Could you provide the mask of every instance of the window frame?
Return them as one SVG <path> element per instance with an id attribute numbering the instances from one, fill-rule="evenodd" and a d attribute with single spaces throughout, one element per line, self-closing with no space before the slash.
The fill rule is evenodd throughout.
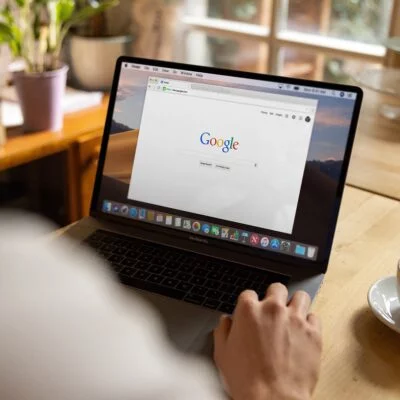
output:
<path id="1" fill-rule="evenodd" d="M 285 18 L 285 12 L 288 0 L 261 0 L 261 13 L 265 15 L 259 25 L 207 17 L 200 17 L 185 15 L 181 18 L 184 25 L 184 41 L 191 31 L 200 31 L 210 35 L 237 40 L 252 40 L 265 45 L 260 47 L 259 61 L 257 65 L 257 72 L 273 74 L 278 74 L 281 60 L 281 49 L 286 48 L 301 50 L 316 55 L 316 62 L 317 66 L 313 78 L 317 80 L 322 80 L 324 60 L 326 56 L 388 65 L 391 62 L 384 44 L 368 44 L 320 35 L 296 32 L 288 30 L 281 30 L 282 22 Z M 400 35 L 400 1 L 393 0 L 390 19 L 389 36 Z M 332 0 L 320 0 L 323 2 L 321 19 L 322 31 L 327 30 L 329 21 Z M 268 56 L 265 51 L 266 44 L 268 49 Z"/>

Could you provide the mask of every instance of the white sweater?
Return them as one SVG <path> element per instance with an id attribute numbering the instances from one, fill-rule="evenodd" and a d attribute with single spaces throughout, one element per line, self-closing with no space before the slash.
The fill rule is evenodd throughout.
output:
<path id="1" fill-rule="evenodd" d="M 26 215 L 0 214 L 0 400 L 205 400 L 222 398 L 210 368 L 204 362 L 178 354 L 167 342 L 161 324 L 148 306 L 138 299 L 136 305 L 129 301 L 100 260 L 94 255 L 64 238 L 50 240 L 46 233 L 55 229 L 42 221 Z"/>

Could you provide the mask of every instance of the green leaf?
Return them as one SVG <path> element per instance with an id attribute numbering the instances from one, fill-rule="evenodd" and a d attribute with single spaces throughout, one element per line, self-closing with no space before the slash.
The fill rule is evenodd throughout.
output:
<path id="1" fill-rule="evenodd" d="M 59 0 L 57 3 L 56 9 L 57 15 L 57 24 L 61 24 L 69 20 L 71 17 L 75 9 L 75 4 L 74 0 Z"/>
<path id="2" fill-rule="evenodd" d="M 10 25 L 14 23 L 14 16 L 13 16 L 9 5 L 7 4 L 2 10 L 0 14 L 3 18 L 6 24 Z"/>
<path id="3" fill-rule="evenodd" d="M 14 40 L 14 36 L 13 35 L 12 30 L 9 25 L 2 22 L 0 22 L 0 43 L 9 43 Z"/>
<path id="4" fill-rule="evenodd" d="M 25 3 L 25 0 L 15 0 L 15 1 L 20 8 L 24 7 Z"/>

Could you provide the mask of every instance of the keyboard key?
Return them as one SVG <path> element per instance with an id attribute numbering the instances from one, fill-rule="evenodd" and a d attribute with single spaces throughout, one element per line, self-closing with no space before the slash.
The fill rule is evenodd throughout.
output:
<path id="1" fill-rule="evenodd" d="M 159 283 L 164 279 L 163 276 L 154 274 L 152 274 L 148 279 L 149 282 L 155 283 Z"/>
<path id="2" fill-rule="evenodd" d="M 245 279 L 248 277 L 250 272 L 248 270 L 240 268 L 237 268 L 234 274 L 236 276 L 240 278 Z"/>
<path id="3" fill-rule="evenodd" d="M 121 247 L 117 247 L 113 252 L 115 254 L 124 255 L 129 251 L 125 248 Z"/>
<path id="4" fill-rule="evenodd" d="M 163 247 L 163 249 L 159 248 L 155 248 L 153 252 L 153 255 L 156 257 L 162 256 L 165 252 L 166 251 Z"/>
<path id="5" fill-rule="evenodd" d="M 229 294 L 235 295 L 237 297 L 242 293 L 243 289 L 238 287 L 234 287 L 236 288 Z"/>
<path id="6" fill-rule="evenodd" d="M 220 280 L 222 278 L 223 274 L 219 272 L 214 272 L 212 271 L 208 273 L 207 277 L 211 279 L 218 280 Z"/>
<path id="7" fill-rule="evenodd" d="M 234 304 L 235 304 L 237 300 L 237 296 L 228 294 L 223 294 L 223 297 L 222 295 L 221 300 L 227 303 Z"/>
<path id="8" fill-rule="evenodd" d="M 113 244 L 117 247 L 124 247 L 124 246 L 126 242 L 126 241 L 119 239 L 116 240 L 115 239 Z"/>
<path id="9" fill-rule="evenodd" d="M 207 270 L 206 270 L 202 268 L 195 268 L 192 273 L 194 274 L 192 275 L 194 275 L 202 277 L 206 277 L 207 273 Z"/>
<path id="10" fill-rule="evenodd" d="M 220 305 L 220 301 L 213 299 L 206 299 L 206 301 L 202 304 L 206 307 L 213 309 L 218 309 L 219 305 Z"/>
<path id="11" fill-rule="evenodd" d="M 119 273 L 120 275 L 133 276 L 137 271 L 138 270 L 134 270 L 136 269 L 129 267 L 125 267 L 127 268 L 123 268 Z"/>
<path id="12" fill-rule="evenodd" d="M 253 282 L 249 282 L 248 288 L 256 291 L 261 287 L 264 287 L 264 284 L 263 284 L 258 281 L 251 281 Z"/>
<path id="13" fill-rule="evenodd" d="M 181 264 L 179 268 L 182 272 L 192 272 L 193 269 L 191 265 L 184 263 L 185 264 Z"/>
<path id="14" fill-rule="evenodd" d="M 139 250 L 129 250 L 126 254 L 127 257 L 137 258 L 140 253 L 140 252 L 137 251 Z"/>
<path id="15" fill-rule="evenodd" d="M 209 280 L 211 279 L 207 280 L 204 286 L 211 289 L 218 289 L 220 287 L 221 283 L 217 281 L 213 280 Z"/>
<path id="16" fill-rule="evenodd" d="M 126 267 L 132 267 L 138 262 L 134 259 L 130 258 L 125 258 L 123 262 L 123 265 Z"/>
<path id="17" fill-rule="evenodd" d="M 218 272 L 224 273 L 231 272 L 231 271 L 233 268 L 232 266 L 228 266 L 224 264 L 220 265 L 220 266 L 218 270 Z"/>
<path id="18" fill-rule="evenodd" d="M 193 276 L 190 281 L 192 283 L 196 285 L 204 285 L 204 284 L 206 281 L 206 279 L 201 277 Z"/>
<path id="19" fill-rule="evenodd" d="M 206 297 L 217 300 L 221 297 L 222 293 L 216 290 L 212 289 L 211 289 L 207 291 Z"/>
<path id="20" fill-rule="evenodd" d="M 171 262 L 175 262 L 179 260 L 180 260 L 181 256 L 181 254 L 174 252 L 170 255 L 169 259 Z"/>
<path id="21" fill-rule="evenodd" d="M 162 282 L 163 285 L 171 287 L 176 287 L 179 282 L 178 280 L 171 278 L 164 278 L 164 280 Z"/>
<path id="22" fill-rule="evenodd" d="M 195 256 L 188 255 L 187 257 L 186 255 L 185 263 L 190 264 L 192 267 L 193 269 L 193 264 L 197 261 L 199 260 L 194 257 Z"/>
<path id="23" fill-rule="evenodd" d="M 204 295 L 207 291 L 207 289 L 203 287 L 199 286 L 196 286 L 192 288 L 191 293 L 199 295 Z"/>
<path id="24" fill-rule="evenodd" d="M 204 268 L 208 270 L 206 271 L 213 272 L 218 270 L 218 265 L 213 261 L 207 261 L 207 262 L 204 267 Z"/>
<path id="25" fill-rule="evenodd" d="M 198 295 L 192 294 L 188 294 L 184 297 L 184 301 L 195 304 L 200 305 L 202 304 L 205 299 L 204 297 Z"/>
<path id="26" fill-rule="evenodd" d="M 177 276 L 175 277 L 178 279 L 184 281 L 189 281 L 189 280 L 191 277 L 191 275 L 183 272 L 179 272 Z"/>
<path id="27" fill-rule="evenodd" d="M 231 314 L 232 314 L 234 310 L 234 306 L 230 304 L 224 303 L 223 303 L 218 307 L 218 311 L 220 311 L 224 313 Z"/>
<path id="28" fill-rule="evenodd" d="M 177 286 L 176 288 L 183 291 L 187 292 L 194 286 L 190 284 L 185 282 L 180 282 Z"/>
<path id="29" fill-rule="evenodd" d="M 197 268 L 204 268 L 206 264 L 206 261 L 204 260 L 197 260 L 199 261 L 194 261 L 192 264 L 192 268 L 196 269 Z"/>
<path id="30" fill-rule="evenodd" d="M 158 257 L 154 257 L 152 261 L 151 260 L 152 264 L 153 264 L 162 266 L 166 264 L 167 261 L 165 259 Z"/>
<path id="31" fill-rule="evenodd" d="M 223 282 L 231 284 L 235 284 L 238 279 L 237 278 L 237 277 L 231 275 L 225 274 L 222 279 Z"/>
<path id="32" fill-rule="evenodd" d="M 232 294 L 234 292 L 235 288 L 235 286 L 228 284 L 223 283 L 220 287 L 219 290 L 226 292 L 230 294 Z"/>
<path id="33" fill-rule="evenodd" d="M 175 288 L 168 287 L 147 281 L 136 279 L 136 277 L 127 277 L 121 276 L 121 282 L 125 284 L 155 293 L 170 297 L 181 300 L 185 296 L 185 292 L 178 290 Z M 145 273 L 143 270 L 139 272 Z"/>
<path id="34" fill-rule="evenodd" d="M 164 268 L 158 265 L 151 265 L 149 269 L 148 267 L 148 271 L 152 273 L 161 274 L 164 269 Z"/>
<path id="35" fill-rule="evenodd" d="M 178 269 L 180 265 L 178 262 L 174 261 L 168 261 L 165 265 L 166 268 L 171 269 Z"/>
<path id="36" fill-rule="evenodd" d="M 107 259 L 112 263 L 122 263 L 122 262 L 124 259 L 124 257 L 119 255 L 114 254 Z"/>
<path id="37" fill-rule="evenodd" d="M 111 253 L 115 251 L 117 248 L 116 246 L 108 244 L 105 244 L 102 248 L 103 251 L 107 251 Z"/>
<path id="38" fill-rule="evenodd" d="M 175 270 L 165 269 L 163 273 L 164 276 L 167 277 L 171 277 L 169 278 L 175 277 L 178 273 L 179 272 Z"/>
<path id="39" fill-rule="evenodd" d="M 135 273 L 135 278 L 143 280 L 146 280 L 150 275 L 150 273 L 145 271 L 141 271 L 141 270 Z"/>
<path id="40" fill-rule="evenodd" d="M 152 261 L 153 257 L 152 255 L 148 254 L 143 254 L 141 255 L 137 258 L 141 261 L 150 263 Z"/>
<path id="41" fill-rule="evenodd" d="M 141 261 L 138 261 L 135 266 L 135 268 L 142 270 L 146 270 L 152 265 Z"/>

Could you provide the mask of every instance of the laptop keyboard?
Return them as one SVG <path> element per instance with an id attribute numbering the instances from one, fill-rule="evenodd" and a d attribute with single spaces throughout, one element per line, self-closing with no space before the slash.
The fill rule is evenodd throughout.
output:
<path id="1" fill-rule="evenodd" d="M 254 289 L 260 298 L 264 297 L 267 286 L 271 283 L 276 282 L 287 284 L 289 280 L 288 276 L 250 268 L 243 265 L 225 261 L 133 238 L 102 230 L 97 230 L 84 241 L 107 261 L 115 272 L 122 283 L 138 288 L 230 314 L 233 312 L 239 294 L 246 289 Z"/>

